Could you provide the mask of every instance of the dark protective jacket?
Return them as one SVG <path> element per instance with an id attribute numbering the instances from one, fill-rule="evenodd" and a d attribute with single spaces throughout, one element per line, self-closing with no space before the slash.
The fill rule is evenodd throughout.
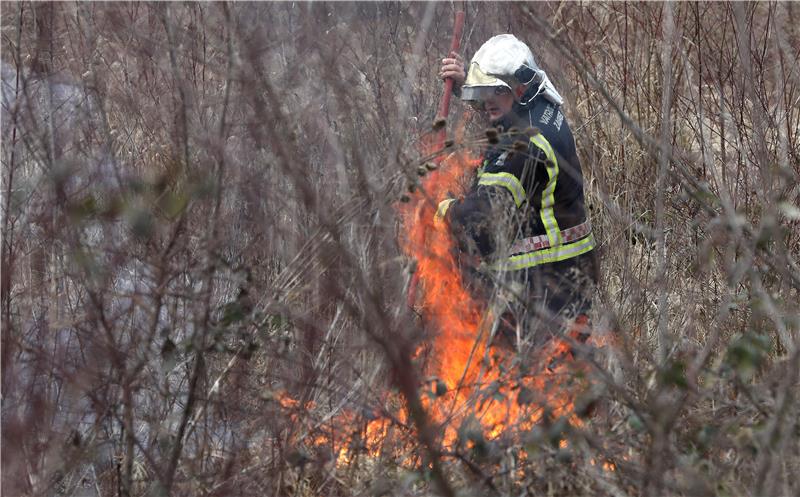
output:
<path id="1" fill-rule="evenodd" d="M 560 108 L 539 95 L 527 107 L 516 104 L 512 112 L 494 124 L 498 131 L 497 142 L 487 150 L 472 187 L 465 197 L 450 204 L 446 213 L 446 218 L 460 242 L 462 252 L 479 256 L 484 274 L 491 272 L 522 283 L 525 291 L 517 303 L 528 309 L 538 309 L 539 322 L 543 312 L 551 316 L 573 317 L 587 312 L 590 306 L 589 288 L 595 279 L 594 240 L 584 203 L 583 178 L 571 130 Z"/>

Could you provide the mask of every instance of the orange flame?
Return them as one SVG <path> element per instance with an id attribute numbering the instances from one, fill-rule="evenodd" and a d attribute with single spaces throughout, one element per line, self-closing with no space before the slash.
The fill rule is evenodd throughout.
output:
<path id="1" fill-rule="evenodd" d="M 400 241 L 403 252 L 416 261 L 417 298 L 416 303 L 433 340 L 417 352 L 427 358 L 426 371 L 430 379 L 430 390 L 424 384 L 421 389 L 423 404 L 434 422 L 439 424 L 442 444 L 449 447 L 461 442 L 469 447 L 477 443 L 476 436 L 493 439 L 512 427 L 527 431 L 541 420 L 546 412 L 555 417 L 567 416 L 572 423 L 580 423 L 572 411 L 576 388 L 566 384 L 573 379 L 570 347 L 565 341 L 551 340 L 539 354 L 540 369 L 531 374 L 521 374 L 514 365 L 512 353 L 504 349 L 490 346 L 488 337 L 493 318 L 484 302 L 478 301 L 465 287 L 454 248 L 454 242 L 446 226 L 433 222 L 438 202 L 446 198 L 462 195 L 478 164 L 479 159 L 463 149 L 449 154 L 439 163 L 439 167 L 427 173 L 409 201 L 398 205 L 404 236 Z M 347 464 L 359 449 L 377 457 L 390 437 L 393 425 L 406 423 L 406 411 L 401 407 L 397 412 L 365 418 L 349 411 L 342 412 L 329 423 L 307 429 L 306 444 L 332 447 L 338 464 Z M 313 409 L 313 402 L 302 406 L 286 394 L 277 398 L 284 410 Z"/>
<path id="2" fill-rule="evenodd" d="M 528 429 L 540 419 L 546 406 L 558 417 L 571 411 L 571 392 L 557 386 L 563 382 L 566 371 L 563 364 L 542 374 L 517 378 L 519 372 L 510 367 L 510 353 L 502 349 L 489 349 L 488 337 L 493 318 L 483 302 L 477 301 L 465 287 L 454 251 L 454 242 L 445 226 L 434 222 L 438 200 L 463 194 L 465 181 L 473 175 L 479 159 L 462 150 L 450 154 L 440 163 L 440 167 L 427 175 L 420 188 L 400 210 L 406 237 L 401 242 L 402 250 L 417 261 L 415 278 L 419 283 L 417 301 L 427 325 L 434 333 L 428 373 L 446 386 L 446 394 L 437 382 L 435 400 L 425 403 L 434 419 L 443 425 L 443 443 L 448 446 L 457 440 L 457 427 L 469 419 L 477 419 L 486 437 L 495 438 L 511 425 Z M 565 342 L 551 341 L 542 353 L 542 363 L 547 364 L 554 358 L 561 358 L 569 354 L 569 347 Z"/>

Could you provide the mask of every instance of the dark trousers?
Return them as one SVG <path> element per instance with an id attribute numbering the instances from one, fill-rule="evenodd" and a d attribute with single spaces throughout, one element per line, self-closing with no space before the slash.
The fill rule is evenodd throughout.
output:
<path id="1" fill-rule="evenodd" d="M 493 291 L 493 295 L 502 295 L 506 309 L 500 316 L 495 335 L 499 341 L 516 343 L 521 339 L 535 346 L 543 344 L 552 338 L 574 330 L 576 321 L 580 322 L 580 330 L 575 338 L 586 340 L 586 336 L 582 336 L 589 328 L 587 321 L 592 302 L 592 295 L 597 278 L 597 265 L 594 251 L 568 260 L 542 265 L 508 274 L 505 281 L 494 282 L 511 291 Z"/>

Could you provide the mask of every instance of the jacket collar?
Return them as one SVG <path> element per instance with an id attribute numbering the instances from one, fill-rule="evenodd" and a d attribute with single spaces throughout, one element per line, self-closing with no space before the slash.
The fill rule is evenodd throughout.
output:
<path id="1" fill-rule="evenodd" d="M 523 116 L 527 117 L 527 109 L 519 106 L 515 102 L 515 104 L 511 111 L 500 118 L 491 122 L 491 126 L 498 128 L 499 133 L 504 133 L 514 126 L 521 130 L 526 128 L 530 124 L 526 122 Z"/>

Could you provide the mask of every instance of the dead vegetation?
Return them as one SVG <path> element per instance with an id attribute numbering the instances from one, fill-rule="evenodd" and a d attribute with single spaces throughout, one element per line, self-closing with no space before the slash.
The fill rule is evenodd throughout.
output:
<path id="1" fill-rule="evenodd" d="M 800 106 L 800 11 L 793 3 L 599 3 L 468 4 L 463 50 L 468 58 L 490 35 L 510 31 L 528 42 L 564 98 L 583 164 L 592 218 L 600 245 L 603 275 L 593 315 L 597 335 L 615 339 L 583 360 L 588 369 L 563 373 L 582 386 L 572 402 L 580 417 L 541 413 L 532 427 L 521 422 L 489 437 L 477 417 L 481 400 L 505 396 L 500 384 L 481 385 L 457 422 L 439 419 L 432 405 L 449 397 L 440 379 L 429 377 L 420 349 L 437 338 L 405 301 L 412 263 L 397 242 L 407 228 L 397 212 L 400 199 L 428 178 L 417 138 L 430 130 L 441 88 L 435 73 L 449 43 L 453 5 L 412 3 L 4 3 L 2 7 L 2 494 L 7 495 L 797 495 L 800 466 L 799 379 L 800 204 L 798 197 Z M 456 102 L 447 127 L 467 123 L 453 150 L 472 149 L 483 136 L 480 120 Z M 515 393 L 514 401 L 528 406 L 539 392 Z M 441 444 L 448 430 L 456 434 L 454 443 Z"/>

